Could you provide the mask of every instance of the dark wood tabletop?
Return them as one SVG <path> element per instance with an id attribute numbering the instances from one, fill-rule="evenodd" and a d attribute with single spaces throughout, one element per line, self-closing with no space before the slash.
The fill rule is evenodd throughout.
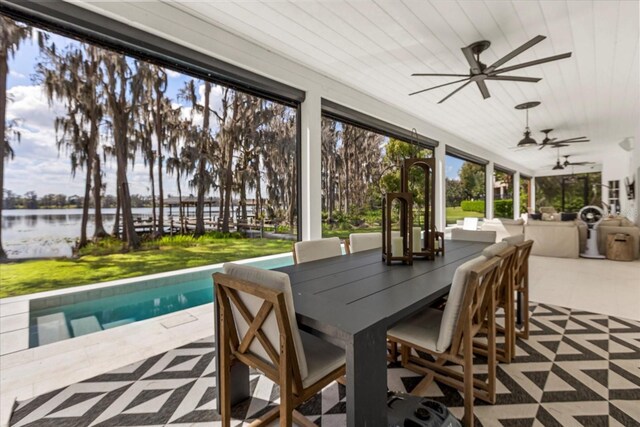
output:
<path id="1" fill-rule="evenodd" d="M 353 334 L 382 321 L 388 327 L 411 314 L 425 304 L 447 293 L 456 268 L 463 263 L 477 256 L 489 244 L 476 242 L 458 241 L 448 241 L 446 254 L 431 261 L 415 259 L 412 265 L 395 264 L 388 267 L 381 259 L 381 250 L 377 249 L 290 266 L 276 269 L 289 274 L 292 286 L 296 311 L 300 323 L 310 327 L 317 326 L 321 332 L 332 332 L 336 335 Z"/>

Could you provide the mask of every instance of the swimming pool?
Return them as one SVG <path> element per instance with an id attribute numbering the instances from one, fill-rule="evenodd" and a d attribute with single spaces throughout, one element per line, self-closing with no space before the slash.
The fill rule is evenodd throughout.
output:
<path id="1" fill-rule="evenodd" d="M 35 347 L 128 324 L 213 302 L 213 291 L 211 274 L 222 270 L 222 263 L 213 266 L 166 274 L 156 278 L 143 277 L 138 280 L 97 290 L 86 290 L 68 294 L 63 297 L 51 297 L 31 301 L 29 325 L 29 348 Z M 294 264 L 291 254 L 279 255 L 240 261 L 238 263 L 255 266 L 260 268 L 271 269 Z"/>

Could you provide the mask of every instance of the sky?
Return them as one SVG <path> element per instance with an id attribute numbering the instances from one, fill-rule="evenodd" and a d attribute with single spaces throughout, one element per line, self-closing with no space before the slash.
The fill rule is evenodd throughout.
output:
<path id="1" fill-rule="evenodd" d="M 35 69 L 39 56 L 39 50 L 36 40 L 24 42 L 9 63 L 7 121 L 17 120 L 17 127 L 21 135 L 20 142 L 10 141 L 16 157 L 5 165 L 5 178 L 4 189 L 20 195 L 33 190 L 39 196 L 50 194 L 82 195 L 84 191 L 84 170 L 79 170 L 75 179 L 71 173 L 71 165 L 68 154 L 64 149 L 57 150 L 54 122 L 56 116 L 64 113 L 63 105 L 59 103 L 49 104 L 40 86 L 35 80 Z M 151 195 L 147 169 L 144 165 L 142 158 L 137 158 L 128 174 L 131 194 Z M 181 102 L 177 99 L 178 90 L 192 77 L 167 69 L 168 75 L 167 94 L 176 105 Z M 107 159 L 105 170 L 106 194 L 115 194 L 115 159 Z M 59 48 L 78 42 L 68 38 L 51 34 L 50 38 Z M 175 179 L 169 176 L 164 179 L 165 194 L 177 195 Z M 219 109 L 220 103 L 221 87 L 213 87 L 211 99 L 213 108 Z M 204 88 L 201 84 L 198 89 L 200 101 L 203 97 Z M 184 181 L 182 187 L 184 193 L 190 193 L 188 187 Z M 183 107 L 183 114 L 190 114 L 190 107 Z"/>
<path id="2" fill-rule="evenodd" d="M 83 195 L 84 190 L 84 170 L 79 170 L 75 178 L 72 176 L 69 157 L 66 151 L 57 149 L 54 122 L 56 116 L 64 113 L 63 105 L 58 103 L 49 104 L 40 86 L 35 80 L 35 69 L 39 56 L 39 49 L 35 40 L 24 42 L 14 57 L 9 62 L 7 120 L 16 119 L 21 136 L 21 142 L 12 141 L 11 145 L 15 152 L 15 159 L 5 164 L 5 189 L 21 195 L 33 190 L 39 197 L 49 194 Z M 151 195 L 147 169 L 144 165 L 142 158 L 137 158 L 128 174 L 131 194 Z M 168 75 L 167 95 L 178 105 L 178 90 L 192 77 L 167 69 Z M 115 194 L 115 159 L 110 158 L 104 166 L 106 189 L 106 194 Z M 447 156 L 446 161 L 446 178 L 456 178 L 463 161 Z M 166 196 L 178 194 L 175 179 L 168 175 L 163 182 Z M 74 39 L 51 34 L 50 41 L 55 42 L 58 48 L 77 43 Z M 212 107 L 219 110 L 222 87 L 214 86 L 211 97 Z M 204 88 L 201 84 L 198 89 L 200 99 L 204 98 Z M 190 107 L 183 106 L 184 115 L 190 114 Z M 185 193 L 191 192 L 184 181 L 182 187 Z"/>

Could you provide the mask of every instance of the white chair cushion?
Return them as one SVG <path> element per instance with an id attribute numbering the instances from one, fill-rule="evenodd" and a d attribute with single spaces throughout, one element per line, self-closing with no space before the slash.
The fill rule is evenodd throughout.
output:
<path id="1" fill-rule="evenodd" d="M 267 270 L 245 265 L 241 265 L 230 263 L 224 263 L 222 272 L 239 279 L 248 281 L 279 291 L 283 292 L 288 317 L 291 328 L 292 338 L 298 362 L 301 377 L 305 378 L 308 374 L 308 368 L 303 344 L 296 320 L 294 305 L 289 277 L 286 273 Z M 268 340 L 278 352 L 280 348 L 280 335 L 275 312 L 272 311 L 263 324 L 262 328 Z M 265 300 L 240 292 L 239 297 L 254 317 Z M 241 335 L 245 335 L 249 326 L 233 304 L 231 305 L 236 326 Z M 271 360 L 258 339 L 254 339 L 250 347 L 250 351 L 264 359 L 267 363 L 271 364 Z"/>
<path id="2" fill-rule="evenodd" d="M 350 234 L 350 249 L 352 253 L 378 248 L 382 248 L 382 233 L 378 232 L 373 232 L 371 233 L 356 233 Z"/>
<path id="3" fill-rule="evenodd" d="M 328 374 L 345 364 L 345 351 L 338 347 L 311 334 L 301 331 L 300 334 L 305 352 L 308 371 L 308 375 L 302 377 L 303 388 L 306 388 L 314 384 Z"/>
<path id="4" fill-rule="evenodd" d="M 302 263 L 342 255 L 342 250 L 339 237 L 330 238 L 297 242 L 296 242 L 294 246 L 297 262 Z"/>
<path id="5" fill-rule="evenodd" d="M 524 234 L 519 234 L 507 237 L 506 237 L 502 239 L 502 242 L 506 242 L 509 246 L 514 246 L 518 244 L 522 243 L 525 241 L 524 236 Z"/>
<path id="6" fill-rule="evenodd" d="M 440 352 L 437 348 L 437 343 L 439 332 L 441 328 L 441 324 L 443 313 L 442 311 L 429 308 L 421 312 L 414 316 L 402 321 L 389 330 L 387 335 L 391 338 L 396 338 L 402 340 L 431 351 Z"/>
<path id="7" fill-rule="evenodd" d="M 450 347 L 463 300 L 466 288 L 465 289 L 466 282 L 471 270 L 478 265 L 488 260 L 487 257 L 479 256 L 462 264 L 456 269 L 445 308 L 442 317 L 436 348 L 437 352 L 444 352 Z"/>
<path id="8" fill-rule="evenodd" d="M 492 258 L 497 255 L 499 254 L 509 247 L 508 243 L 503 241 L 502 242 L 496 243 L 493 244 L 489 246 L 482 251 L 482 255 L 487 258 Z"/>

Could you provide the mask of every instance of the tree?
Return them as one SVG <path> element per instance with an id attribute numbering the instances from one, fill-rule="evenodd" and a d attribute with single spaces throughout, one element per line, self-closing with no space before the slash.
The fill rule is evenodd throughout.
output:
<path id="1" fill-rule="evenodd" d="M 127 165 L 131 147 L 129 143 L 129 128 L 140 95 L 141 83 L 134 78 L 134 74 L 125 55 L 108 51 L 102 51 L 101 58 L 101 63 L 104 70 L 105 78 L 101 84 L 107 100 L 107 111 L 111 119 L 111 126 L 113 135 L 117 166 L 117 177 L 118 197 L 121 213 L 125 244 L 127 249 L 137 249 L 140 245 L 140 239 L 136 232 L 131 207 L 131 201 L 127 176 Z"/>
<path id="2" fill-rule="evenodd" d="M 76 47 L 70 46 L 64 51 L 59 51 L 54 42 L 41 49 L 45 59 L 37 65 L 37 74 L 43 85 L 44 92 L 50 104 L 56 101 L 63 102 L 66 110 L 64 115 L 55 119 L 56 136 L 58 149 L 63 149 L 71 155 L 71 171 L 74 178 L 79 167 L 85 169 L 85 188 L 83 201 L 80 239 L 77 248 L 83 248 L 87 243 L 87 235 L 88 213 L 91 200 L 92 180 L 96 222 L 94 238 L 104 237 L 106 233 L 103 226 L 101 211 L 101 173 L 100 157 L 98 153 L 99 137 L 99 129 L 104 113 L 103 98 L 99 86 L 102 76 L 97 48 L 84 43 Z"/>
<path id="3" fill-rule="evenodd" d="M 196 216 L 196 227 L 194 233 L 197 237 L 205 233 L 204 221 L 204 212 L 205 194 L 213 183 L 212 173 L 207 168 L 214 153 L 216 144 L 211 136 L 210 129 L 210 116 L 212 112 L 210 105 L 210 101 L 212 85 L 209 81 L 204 81 L 204 95 L 201 105 L 198 101 L 198 97 L 196 93 L 196 82 L 192 79 L 186 83 L 179 93 L 179 98 L 191 103 L 192 107 L 191 116 L 192 124 L 186 128 L 187 140 L 192 144 L 197 154 L 193 156 L 197 166 L 193 176 L 192 185 L 197 189 Z M 192 123 L 196 114 L 201 114 L 203 117 L 202 126 L 198 126 Z M 230 89 L 225 89 L 225 93 L 229 90 Z"/>
<path id="4" fill-rule="evenodd" d="M 23 41 L 29 38 L 32 33 L 32 27 L 23 24 L 19 24 L 10 18 L 0 15 L 0 194 L 3 194 L 4 186 L 4 162 L 8 157 L 12 158 L 13 153 L 9 145 L 9 138 L 6 123 L 7 87 L 7 79 L 9 72 L 9 68 L 8 61 L 9 57 L 13 57 Z M 7 256 L 2 245 L 2 235 L 0 229 L 0 259 L 5 259 Z M 0 217 L 2 213 L 2 203 L 0 203 Z"/>
<path id="5" fill-rule="evenodd" d="M 171 102 L 165 95 L 167 87 L 167 72 L 161 67 L 150 63 L 139 61 L 137 69 L 137 76 L 141 80 L 142 94 L 140 113 L 141 120 L 140 125 L 144 135 L 145 153 L 145 158 L 149 165 L 152 194 L 155 201 L 155 189 L 153 171 L 153 165 L 157 164 L 158 176 L 159 211 L 156 222 L 156 208 L 154 200 L 153 207 L 153 221 L 157 225 L 156 234 L 161 235 L 164 229 L 164 211 L 163 168 L 164 159 L 163 154 L 166 148 L 167 134 L 172 131 L 167 125 L 171 126 L 168 120 L 172 112 Z M 151 138 L 151 134 L 155 135 L 155 150 Z"/>
<path id="6" fill-rule="evenodd" d="M 485 170 L 484 166 L 469 162 L 464 162 L 459 172 L 459 177 L 465 192 L 465 199 L 475 200 L 480 199 L 484 199 L 485 195 L 486 182 L 485 175 Z"/>

